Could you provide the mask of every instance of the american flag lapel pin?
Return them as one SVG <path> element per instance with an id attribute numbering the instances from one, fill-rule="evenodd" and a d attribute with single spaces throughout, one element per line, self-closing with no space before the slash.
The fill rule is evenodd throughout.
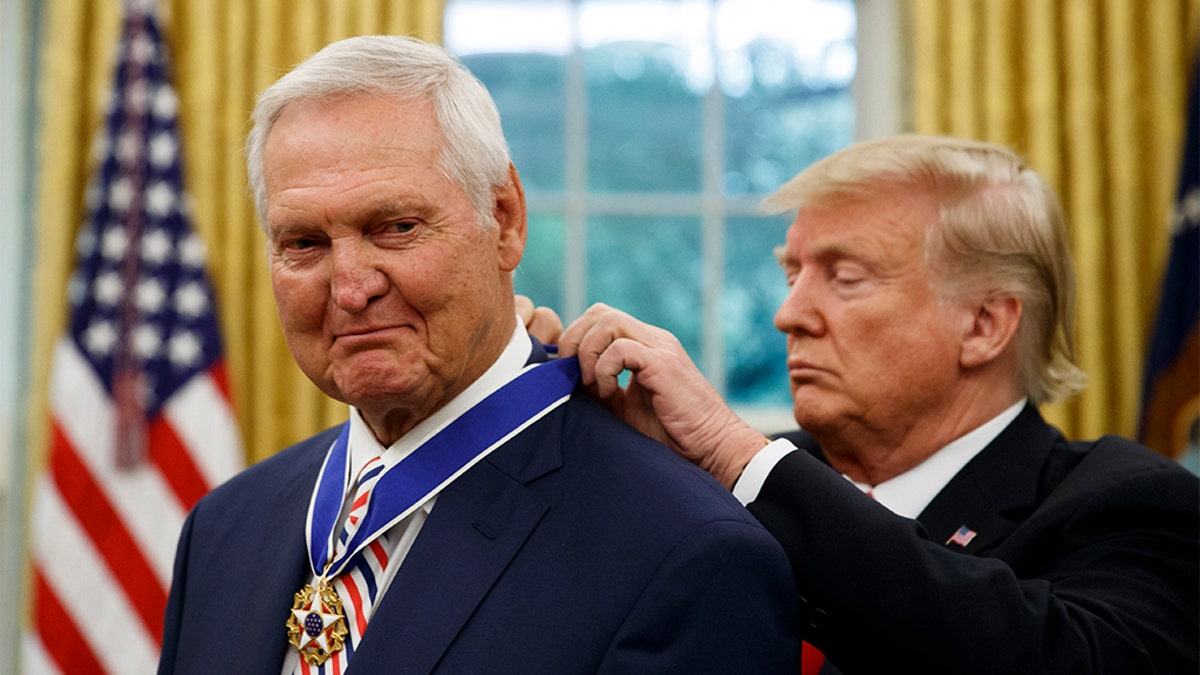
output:
<path id="1" fill-rule="evenodd" d="M 947 545 L 952 543 L 965 548 L 978 533 L 964 524 L 945 542 Z"/>

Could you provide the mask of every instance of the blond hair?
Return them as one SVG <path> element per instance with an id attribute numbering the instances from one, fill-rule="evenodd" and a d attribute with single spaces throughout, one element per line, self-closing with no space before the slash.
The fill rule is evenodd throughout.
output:
<path id="1" fill-rule="evenodd" d="M 1051 187 L 1012 150 L 997 144 L 940 136 L 900 135 L 856 144 L 817 162 L 783 185 L 761 205 L 770 213 L 812 206 L 833 206 L 839 203 L 875 202 L 900 193 L 927 195 L 938 203 L 938 220 L 926 230 L 925 255 L 935 278 L 930 282 L 943 298 L 969 291 L 1010 294 L 1021 301 L 1023 313 L 1017 337 L 1021 387 L 1034 404 L 1063 400 L 1081 391 L 1087 378 L 1074 362 L 1074 273 L 1062 208 Z"/>

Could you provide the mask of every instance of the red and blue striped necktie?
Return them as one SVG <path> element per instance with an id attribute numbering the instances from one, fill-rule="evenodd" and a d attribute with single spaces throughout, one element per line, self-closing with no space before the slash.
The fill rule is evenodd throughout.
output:
<path id="1" fill-rule="evenodd" d="M 334 587 L 343 602 L 343 609 L 349 634 L 344 649 L 331 654 L 329 659 L 320 666 L 309 665 L 301 658 L 296 675 L 341 675 L 346 671 L 349 659 L 360 643 L 379 596 L 379 592 L 392 550 L 386 530 L 367 545 L 355 563 L 333 580 Z M 385 467 L 380 457 L 376 456 L 363 466 L 356 481 L 356 491 L 342 531 L 337 542 L 336 557 L 343 555 L 347 544 L 359 527 L 368 508 L 372 491 Z"/>

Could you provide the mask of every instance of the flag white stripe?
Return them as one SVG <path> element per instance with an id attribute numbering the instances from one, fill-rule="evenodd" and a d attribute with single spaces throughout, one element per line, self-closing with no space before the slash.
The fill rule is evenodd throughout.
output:
<path id="1" fill-rule="evenodd" d="M 75 450 L 113 506 L 118 516 L 136 542 L 164 588 L 170 584 L 176 543 L 186 512 L 156 466 L 146 464 L 135 469 L 118 471 L 114 459 L 115 415 L 109 399 L 90 366 L 68 338 L 57 344 L 50 388 L 52 413 Z"/>
<path id="2" fill-rule="evenodd" d="M 172 396 L 165 407 L 164 414 L 190 455 L 209 486 L 215 486 L 233 475 L 242 467 L 243 459 L 240 451 L 241 443 L 237 421 L 231 408 L 209 373 L 206 372 L 193 378 Z"/>
<path id="3" fill-rule="evenodd" d="M 100 661 L 110 666 L 114 673 L 151 673 L 157 665 L 159 648 L 156 639 L 147 632 L 138 615 L 109 571 L 103 559 L 60 496 L 55 486 L 46 476 L 39 480 L 34 515 L 34 531 L 40 534 L 34 541 L 35 558 L 46 580 Z M 89 570 L 89 574 L 79 574 L 80 568 Z"/>

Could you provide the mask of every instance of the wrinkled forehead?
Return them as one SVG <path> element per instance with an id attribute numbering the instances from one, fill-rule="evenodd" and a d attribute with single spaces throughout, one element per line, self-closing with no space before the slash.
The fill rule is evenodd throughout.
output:
<path id="1" fill-rule="evenodd" d="M 936 201 L 922 194 L 892 192 L 837 200 L 827 200 L 808 203 L 800 207 L 786 233 L 785 252 L 793 254 L 801 250 L 851 247 L 860 249 L 897 247 L 904 249 L 923 247 L 929 233 L 940 217 Z"/>

